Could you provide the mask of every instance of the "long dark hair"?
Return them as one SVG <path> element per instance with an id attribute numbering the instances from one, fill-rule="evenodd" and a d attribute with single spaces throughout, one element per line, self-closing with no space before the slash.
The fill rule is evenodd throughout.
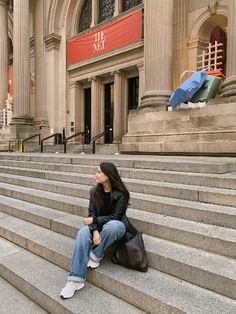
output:
<path id="1" fill-rule="evenodd" d="M 103 162 L 99 164 L 99 166 L 102 172 L 108 177 L 110 185 L 111 185 L 111 190 L 116 190 L 124 193 L 127 197 L 127 202 L 129 202 L 130 194 L 123 182 L 116 167 L 113 163 L 109 162 Z M 99 210 L 101 209 L 104 203 L 105 197 L 105 193 L 102 184 L 98 183 L 94 194 L 94 201 L 95 207 Z"/>

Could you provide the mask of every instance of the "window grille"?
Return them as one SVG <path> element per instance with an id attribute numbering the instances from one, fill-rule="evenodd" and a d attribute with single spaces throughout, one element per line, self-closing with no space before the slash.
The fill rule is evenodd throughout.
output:
<path id="1" fill-rule="evenodd" d="M 142 0 L 123 0 L 122 3 L 122 11 L 126 11 L 142 3 Z"/>
<path id="2" fill-rule="evenodd" d="M 91 23 L 92 19 L 92 0 L 86 0 L 83 7 L 80 18 L 79 25 L 79 32 L 81 32 L 85 30 L 90 28 Z"/>
<path id="3" fill-rule="evenodd" d="M 221 59 L 223 58 L 221 54 L 220 54 L 222 51 L 221 47 L 224 45 L 221 43 L 217 43 L 217 41 L 215 41 L 215 44 L 213 44 L 209 43 L 209 45 L 207 51 L 203 51 L 203 53 L 202 54 L 197 56 L 198 59 L 197 64 L 197 69 L 200 70 L 204 69 L 205 70 L 218 70 L 222 71 L 222 61 Z"/>
<path id="4" fill-rule="evenodd" d="M 112 18 L 115 10 L 115 0 L 99 0 L 99 22 L 101 22 L 109 19 Z"/>

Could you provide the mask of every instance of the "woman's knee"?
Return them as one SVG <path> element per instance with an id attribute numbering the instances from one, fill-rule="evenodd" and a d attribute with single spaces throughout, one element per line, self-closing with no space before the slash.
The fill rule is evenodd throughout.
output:
<path id="1" fill-rule="evenodd" d="M 124 236 L 123 235 L 125 234 L 126 230 L 125 226 L 121 221 L 117 220 L 112 220 L 108 222 L 103 226 L 103 229 L 107 232 L 117 234 L 119 238 Z"/>
<path id="2" fill-rule="evenodd" d="M 82 239 L 86 238 L 90 238 L 89 239 L 91 238 L 91 234 L 90 230 L 88 226 L 84 226 L 78 231 L 77 235 L 77 239 L 80 238 L 84 238 Z"/>

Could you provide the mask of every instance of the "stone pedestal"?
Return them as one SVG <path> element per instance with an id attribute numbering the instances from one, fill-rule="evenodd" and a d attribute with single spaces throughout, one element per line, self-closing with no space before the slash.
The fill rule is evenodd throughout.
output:
<path id="1" fill-rule="evenodd" d="M 173 49 L 173 22 L 174 0 L 150 0 L 144 2 L 144 52 L 145 90 L 140 107 L 156 107 L 160 110 L 166 110 L 166 105 L 171 94 L 172 88 L 172 71 Z"/>

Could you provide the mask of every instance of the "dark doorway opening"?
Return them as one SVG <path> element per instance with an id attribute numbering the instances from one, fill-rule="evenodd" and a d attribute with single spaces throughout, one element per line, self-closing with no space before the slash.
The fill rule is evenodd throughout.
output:
<path id="1" fill-rule="evenodd" d="M 128 110 L 137 109 L 138 105 L 139 97 L 139 77 L 134 77 L 129 79 L 128 80 Z"/>
<path id="2" fill-rule="evenodd" d="M 110 130 L 112 131 L 108 133 L 105 136 L 105 143 L 107 144 L 111 144 L 113 141 L 113 125 L 114 107 L 114 83 L 104 84 L 105 92 L 105 123 L 104 127 L 105 131 Z"/>
<path id="3" fill-rule="evenodd" d="M 84 142 L 85 144 L 89 144 L 91 141 L 91 88 L 88 88 L 84 89 L 84 110 Z"/>

